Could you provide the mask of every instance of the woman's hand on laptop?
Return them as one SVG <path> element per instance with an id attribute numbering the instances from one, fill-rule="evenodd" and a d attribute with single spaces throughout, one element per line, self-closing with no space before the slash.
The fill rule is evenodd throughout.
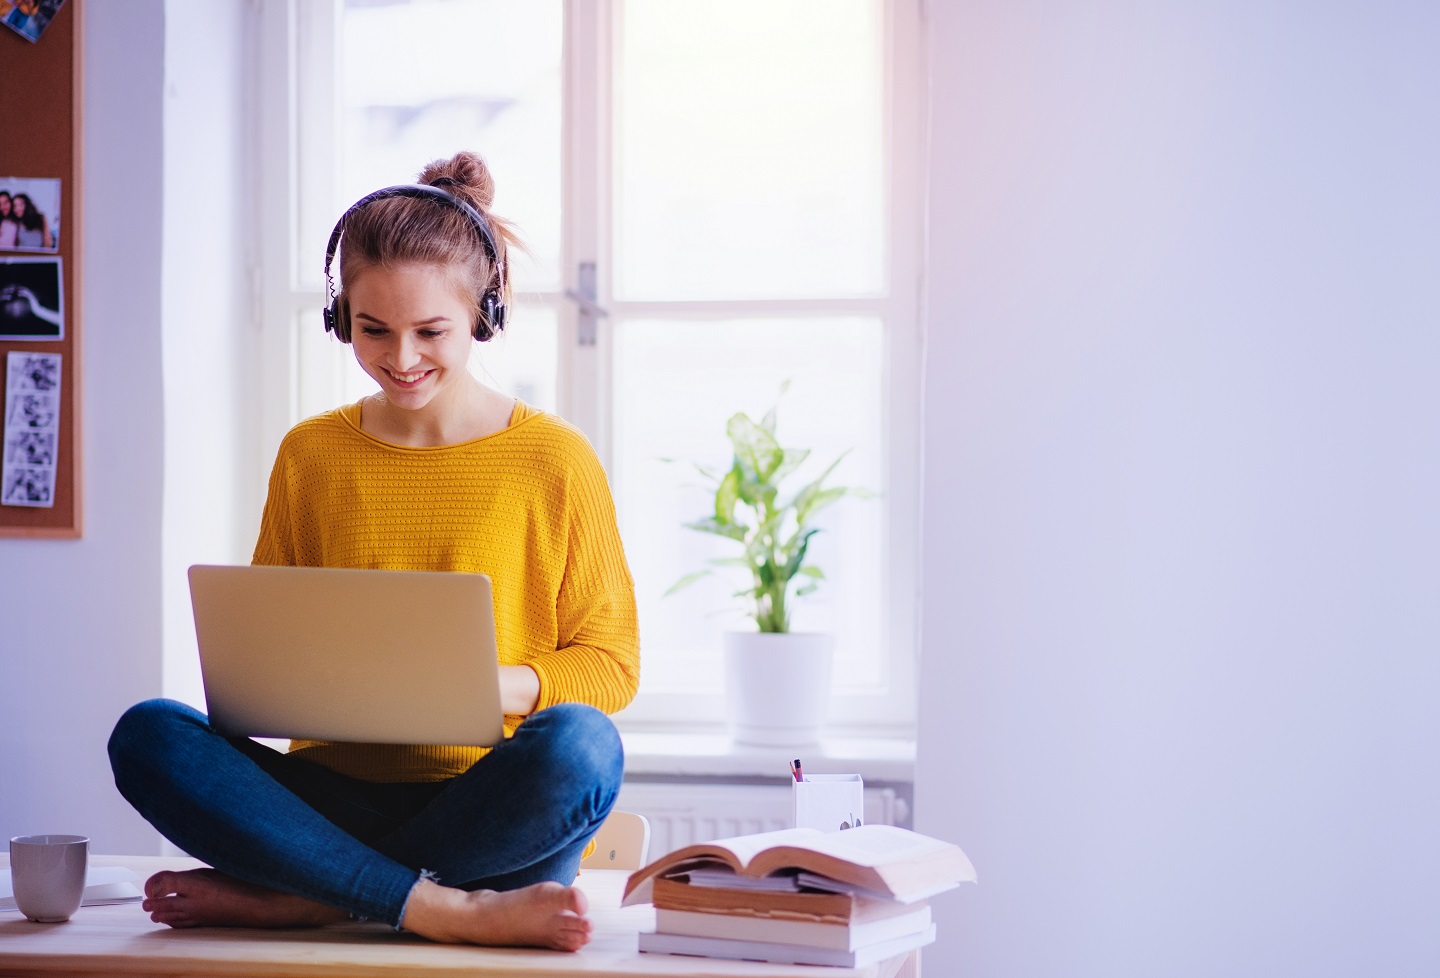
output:
<path id="1" fill-rule="evenodd" d="M 504 713 L 508 715 L 528 716 L 534 712 L 539 700 L 540 690 L 540 681 L 537 673 L 528 665 L 499 667 L 499 680 L 501 705 Z"/>

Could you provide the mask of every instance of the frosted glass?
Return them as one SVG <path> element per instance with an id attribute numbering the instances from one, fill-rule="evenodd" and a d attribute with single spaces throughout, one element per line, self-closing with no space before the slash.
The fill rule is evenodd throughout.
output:
<path id="1" fill-rule="evenodd" d="M 305 307 L 296 314 L 294 328 L 298 369 L 294 422 L 328 411 L 344 403 L 352 402 L 378 389 L 356 364 L 350 346 L 341 344 L 328 332 L 324 330 L 321 307 Z"/>
<path id="2" fill-rule="evenodd" d="M 885 275 L 883 23 L 879 0 L 733 0 L 701 3 L 670 0 L 625 0 L 620 20 L 615 89 L 615 292 L 622 300 L 774 298 L 868 295 L 883 291 Z"/>
<path id="3" fill-rule="evenodd" d="M 720 647 L 722 631 L 753 629 L 738 611 L 744 604 L 730 595 L 747 581 L 739 568 L 704 580 L 668 598 L 663 593 L 684 574 L 703 568 L 709 558 L 737 555 L 738 545 L 682 527 L 713 512 L 713 496 L 692 464 L 728 469 L 732 453 L 724 431 L 729 416 L 742 410 L 758 421 L 777 400 L 783 383 L 791 382 L 778 407 L 778 438 L 784 447 L 812 449 L 812 456 L 788 486 L 792 492 L 844 451 L 850 451 L 827 484 L 883 489 L 883 334 L 879 320 L 855 318 L 781 320 L 621 321 L 615 331 L 614 463 L 611 474 L 619 506 L 622 535 L 636 582 L 644 659 L 642 689 L 654 691 L 714 691 L 722 685 Z M 884 500 L 844 500 L 822 513 L 811 551 L 829 580 L 793 606 L 792 629 L 833 631 L 838 637 L 836 689 L 872 687 L 883 680 L 882 622 L 884 613 L 883 547 Z"/>
<path id="4" fill-rule="evenodd" d="M 372 190 L 391 184 L 412 182 L 423 164 L 467 148 L 484 156 L 496 179 L 495 213 L 518 224 L 531 255 L 515 257 L 511 277 L 518 289 L 533 291 L 557 291 L 561 278 L 561 178 L 562 4 L 557 0 L 466 0 L 412 0 L 379 5 L 363 0 L 349 0 L 344 9 L 337 92 L 342 102 L 336 212 Z"/>
<path id="5" fill-rule="evenodd" d="M 558 322 L 554 311 L 547 308 L 522 307 L 513 310 L 514 318 L 496 339 L 474 345 L 468 367 L 483 383 L 541 409 L 554 413 L 557 409 L 557 370 Z"/>

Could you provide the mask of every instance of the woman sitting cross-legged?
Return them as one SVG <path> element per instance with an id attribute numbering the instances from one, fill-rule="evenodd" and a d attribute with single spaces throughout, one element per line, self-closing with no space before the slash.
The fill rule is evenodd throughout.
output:
<path id="1" fill-rule="evenodd" d="M 109 746 L 117 787 L 164 836 L 214 869 L 156 874 L 146 884 L 145 906 L 155 921 L 175 926 L 302 927 L 363 916 L 439 941 L 578 949 L 591 935 L 584 897 L 572 884 L 585 847 L 614 804 L 622 772 L 621 741 L 606 714 L 626 706 L 638 688 L 639 652 L 634 593 L 604 472 L 584 435 L 563 421 L 484 386 L 466 369 L 473 345 L 503 329 L 509 288 L 505 257 L 513 237 L 507 225 L 488 213 L 494 185 L 481 158 L 463 153 L 424 168 L 419 185 L 388 188 L 365 197 L 341 217 L 330 246 L 339 256 L 340 291 L 325 320 L 380 388 L 361 401 L 299 423 L 284 439 L 273 469 L 253 562 L 260 564 L 477 572 L 491 577 L 507 738 L 492 749 L 297 741 L 285 752 L 213 731 L 203 714 L 171 700 L 151 700 L 133 707 L 119 720 Z"/>

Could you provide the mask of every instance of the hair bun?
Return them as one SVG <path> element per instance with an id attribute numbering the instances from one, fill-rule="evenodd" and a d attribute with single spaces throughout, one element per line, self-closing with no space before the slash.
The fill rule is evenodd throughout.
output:
<path id="1" fill-rule="evenodd" d="M 423 168 L 418 179 L 420 183 L 440 187 L 474 206 L 483 213 L 487 211 L 493 202 L 495 190 L 494 179 L 483 158 L 472 151 L 461 151 L 447 160 L 435 160 Z"/>

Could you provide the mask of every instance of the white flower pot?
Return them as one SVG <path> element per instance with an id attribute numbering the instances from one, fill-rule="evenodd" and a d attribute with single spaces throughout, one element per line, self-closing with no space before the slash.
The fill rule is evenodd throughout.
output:
<path id="1" fill-rule="evenodd" d="M 726 678 L 726 710 L 731 735 L 737 743 L 760 746 L 806 746 L 818 743 L 828 707 L 835 637 L 819 633 L 784 633 L 730 632 L 724 635 Z"/>

